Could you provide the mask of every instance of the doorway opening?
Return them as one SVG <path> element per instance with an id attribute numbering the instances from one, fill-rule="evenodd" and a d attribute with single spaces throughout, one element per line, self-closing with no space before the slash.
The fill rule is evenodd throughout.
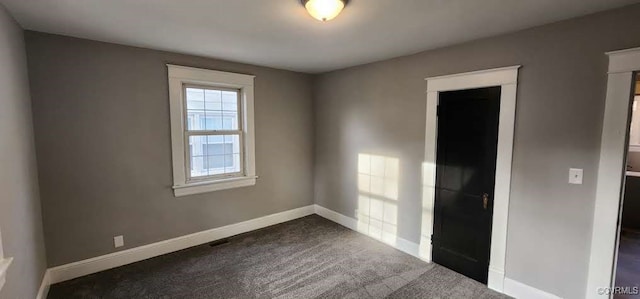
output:
<path id="1" fill-rule="evenodd" d="M 607 80 L 607 89 L 603 119 L 593 220 L 587 287 L 585 298 L 592 299 L 613 298 L 615 290 L 617 257 L 621 220 L 621 213 L 623 209 L 623 195 L 626 176 L 626 169 L 627 155 L 629 151 L 630 117 L 633 107 L 632 101 L 635 97 L 634 87 L 637 81 L 636 76 L 640 68 L 640 47 L 609 52 L 605 53 L 609 61 Z"/>
<path id="2" fill-rule="evenodd" d="M 626 163 L 626 168 L 621 208 L 620 227 L 619 233 L 618 250 L 616 260 L 615 280 L 613 292 L 613 297 L 617 299 L 630 298 L 636 298 L 640 293 L 640 75 L 636 72 L 634 76 L 632 96 L 630 108 L 630 119 L 628 131 L 628 143 Z"/>

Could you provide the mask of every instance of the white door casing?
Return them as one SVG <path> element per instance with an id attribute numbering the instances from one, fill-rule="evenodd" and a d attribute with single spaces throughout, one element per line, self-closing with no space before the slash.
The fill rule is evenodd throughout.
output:
<path id="1" fill-rule="evenodd" d="M 511 174 L 516 102 L 517 79 L 519 66 L 514 66 L 450 75 L 426 78 L 427 84 L 427 104 L 425 150 L 425 161 L 422 168 L 423 186 L 423 205 L 420 247 L 420 257 L 431 262 L 431 237 L 433 230 L 435 190 L 437 126 L 437 109 L 439 92 L 496 86 L 501 86 L 500 107 L 494 202 L 494 207 L 492 225 L 491 248 L 488 282 L 488 287 L 502 293 L 504 288 L 507 227 Z"/>

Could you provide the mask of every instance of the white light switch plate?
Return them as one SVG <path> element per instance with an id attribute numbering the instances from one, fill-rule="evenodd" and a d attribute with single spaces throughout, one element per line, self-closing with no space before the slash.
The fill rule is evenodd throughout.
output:
<path id="1" fill-rule="evenodd" d="M 116 248 L 124 246 L 124 240 L 122 235 L 118 236 L 115 236 L 114 239 L 114 247 Z"/>
<path id="2" fill-rule="evenodd" d="M 572 184 L 577 184 L 581 185 L 583 182 L 583 169 L 571 168 L 570 167 L 569 174 L 569 183 Z"/>

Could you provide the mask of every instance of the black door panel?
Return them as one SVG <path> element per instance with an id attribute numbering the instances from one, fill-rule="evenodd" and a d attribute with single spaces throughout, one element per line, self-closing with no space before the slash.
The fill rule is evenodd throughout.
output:
<path id="1" fill-rule="evenodd" d="M 432 257 L 435 262 L 483 283 L 487 283 L 491 236 L 491 224 L 493 209 L 493 194 L 495 182 L 495 168 L 497 152 L 497 142 L 500 96 L 501 87 L 490 87 L 477 89 L 443 92 L 439 93 L 436 186 L 433 245 Z M 487 200 L 486 206 L 482 199 L 485 193 Z"/>

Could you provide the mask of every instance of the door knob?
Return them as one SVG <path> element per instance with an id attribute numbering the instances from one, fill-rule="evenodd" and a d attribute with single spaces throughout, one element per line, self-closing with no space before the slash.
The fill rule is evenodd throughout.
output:
<path id="1" fill-rule="evenodd" d="M 488 206 L 489 195 L 486 193 L 485 192 L 482 196 L 483 206 L 484 210 L 486 210 Z"/>

